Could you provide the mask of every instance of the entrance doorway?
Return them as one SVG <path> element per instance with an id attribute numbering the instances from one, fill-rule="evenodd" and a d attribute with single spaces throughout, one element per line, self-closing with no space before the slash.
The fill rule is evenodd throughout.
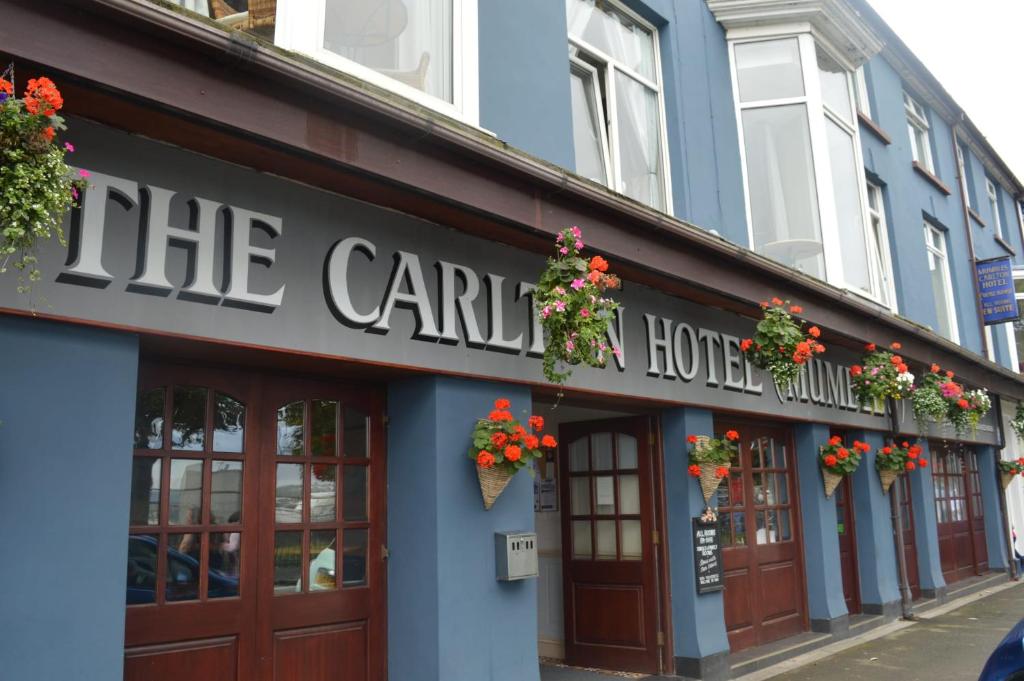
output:
<path id="1" fill-rule="evenodd" d="M 907 573 L 907 580 L 911 591 L 912 599 L 916 600 L 921 597 L 920 583 L 916 544 L 915 526 L 909 476 L 905 474 L 897 477 L 896 484 L 900 485 L 900 516 L 903 532 L 903 548 Z"/>
<path id="2" fill-rule="evenodd" d="M 182 678 L 248 681 L 382 681 L 385 677 L 385 575 L 382 556 L 386 514 L 384 465 L 383 400 L 378 392 L 322 382 L 281 379 L 270 375 L 167 366 L 143 366 L 140 373 L 133 466 L 128 561 L 125 672 L 126 681 L 178 681 Z"/>
<path id="3" fill-rule="evenodd" d="M 852 615 L 861 612 L 858 568 L 856 550 L 856 538 L 850 476 L 845 475 L 835 491 L 835 497 L 837 513 L 837 530 L 839 538 L 840 560 L 843 584 L 844 597 L 848 613 Z"/>
<path id="4" fill-rule="evenodd" d="M 562 558 L 565 644 L 565 661 L 568 665 L 650 673 L 661 672 L 660 610 L 654 514 L 655 466 L 651 452 L 651 422 L 646 416 L 562 424 L 559 429 L 559 465 L 561 494 Z"/>
<path id="5" fill-rule="evenodd" d="M 933 457 L 933 472 L 941 565 L 945 581 L 949 584 L 974 575 L 979 575 L 987 569 L 987 551 L 985 541 L 983 507 L 981 501 L 980 482 L 976 454 L 961 444 L 955 443 L 931 443 L 932 451 L 938 455 Z"/>
<path id="6" fill-rule="evenodd" d="M 794 451 L 789 430 L 779 427 L 721 420 L 716 422 L 716 434 L 736 429 L 741 437 L 738 457 L 733 460 L 728 482 L 717 489 L 724 571 L 724 600 L 726 627 L 731 650 L 736 651 L 770 642 L 807 629 L 806 601 L 795 480 Z"/>

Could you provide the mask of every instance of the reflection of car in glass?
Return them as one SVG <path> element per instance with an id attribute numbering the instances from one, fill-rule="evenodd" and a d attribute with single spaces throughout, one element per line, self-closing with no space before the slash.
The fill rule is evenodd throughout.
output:
<path id="1" fill-rule="evenodd" d="M 1010 631 L 995 649 L 989 658 L 980 676 L 978 681 L 1024 681 L 1024 620 L 1020 620 Z"/>
<path id="2" fill-rule="evenodd" d="M 129 605 L 155 602 L 157 567 L 157 538 L 152 536 L 130 536 L 127 563 L 127 585 L 126 600 Z M 200 564 L 199 560 L 168 546 L 166 570 L 166 589 L 165 596 L 167 601 L 193 600 L 198 598 Z M 211 568 L 208 572 L 208 598 L 220 598 L 238 595 L 238 579 Z"/>

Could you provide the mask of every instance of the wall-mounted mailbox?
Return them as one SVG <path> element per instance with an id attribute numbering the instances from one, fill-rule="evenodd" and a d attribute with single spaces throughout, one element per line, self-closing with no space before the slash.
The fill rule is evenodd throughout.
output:
<path id="1" fill-rule="evenodd" d="M 495 548 L 496 578 L 501 581 L 511 581 L 538 577 L 538 566 L 536 534 L 532 532 L 495 532 Z"/>

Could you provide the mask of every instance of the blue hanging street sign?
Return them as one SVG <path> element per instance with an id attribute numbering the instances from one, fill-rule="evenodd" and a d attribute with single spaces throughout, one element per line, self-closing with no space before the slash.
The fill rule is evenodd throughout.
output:
<path id="1" fill-rule="evenodd" d="M 975 262 L 975 267 L 984 324 L 991 325 L 1017 319 L 1019 315 L 1014 286 L 1011 258 L 1008 256 Z"/>

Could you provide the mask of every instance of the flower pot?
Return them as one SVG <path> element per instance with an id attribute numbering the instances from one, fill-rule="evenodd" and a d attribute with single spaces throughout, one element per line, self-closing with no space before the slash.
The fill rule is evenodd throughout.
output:
<path id="1" fill-rule="evenodd" d="M 824 483 L 825 497 L 831 497 L 835 490 L 842 481 L 843 475 L 834 473 L 823 467 L 822 471 Z"/>
<path id="2" fill-rule="evenodd" d="M 1015 476 L 1010 473 L 1005 472 L 1001 472 L 1001 481 L 1003 489 L 1007 489 L 1012 482 Z"/>
<path id="3" fill-rule="evenodd" d="M 498 497 L 508 485 L 514 475 L 503 468 L 496 466 L 485 468 L 477 466 L 478 478 L 483 499 L 485 510 L 490 510 Z"/>
<path id="4" fill-rule="evenodd" d="M 887 494 L 893 483 L 900 474 L 898 471 L 885 469 L 879 471 L 879 477 L 881 482 L 883 493 Z"/>
<path id="5" fill-rule="evenodd" d="M 711 462 L 699 463 L 700 473 L 699 480 L 703 495 L 706 505 L 710 502 L 711 497 L 715 494 L 721 482 L 722 478 L 718 477 L 717 471 L 721 466 L 721 464 Z"/>

